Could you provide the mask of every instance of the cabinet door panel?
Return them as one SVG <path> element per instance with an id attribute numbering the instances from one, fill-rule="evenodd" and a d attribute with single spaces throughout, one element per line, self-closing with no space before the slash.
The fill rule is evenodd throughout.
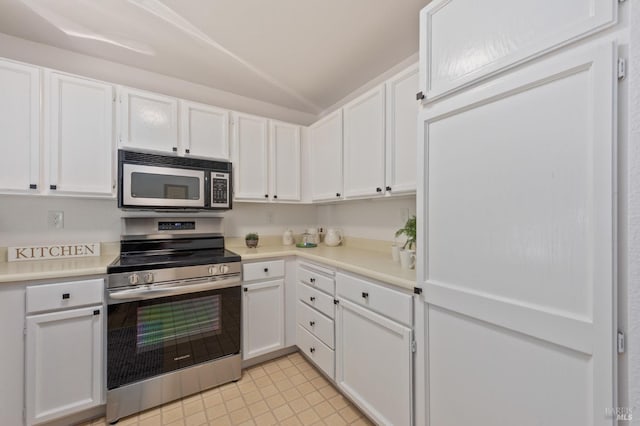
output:
<path id="1" fill-rule="evenodd" d="M 121 123 L 120 146 L 166 152 L 176 152 L 178 145 L 178 101 L 174 98 L 128 88 L 122 88 L 119 105 L 121 109 L 120 117 Z"/>
<path id="2" fill-rule="evenodd" d="M 0 190 L 27 192 L 31 185 L 39 185 L 39 177 L 40 101 L 40 73 L 38 68 L 6 61 L 0 61 L 0 127 L 0 148 L 5 155 L 0 156 Z"/>
<path id="3" fill-rule="evenodd" d="M 336 381 L 341 390 L 356 402 L 361 409 L 371 416 L 377 424 L 412 425 L 412 370 L 411 329 L 398 324 L 341 298 L 337 308 L 336 329 Z"/>
<path id="4" fill-rule="evenodd" d="M 301 182 L 300 169 L 300 127 L 286 123 L 270 121 L 271 165 L 271 198 L 277 201 L 300 201 L 300 186 Z"/>
<path id="5" fill-rule="evenodd" d="M 284 347 L 284 280 L 280 279 L 255 284 L 243 285 L 243 304 L 242 308 L 243 322 L 243 360 L 248 359 L 280 349 Z"/>
<path id="6" fill-rule="evenodd" d="M 201 104 L 185 101 L 180 101 L 181 123 L 181 154 L 212 158 L 225 160 L 229 160 L 229 131 L 228 127 L 229 119 L 229 112 L 225 110 Z"/>
<path id="7" fill-rule="evenodd" d="M 57 73 L 51 72 L 46 75 L 50 85 L 48 108 L 50 124 L 47 139 L 50 143 L 50 185 L 58 192 L 69 192 L 105 195 L 112 195 L 115 188 L 113 158 L 114 154 L 113 143 L 113 89 L 111 85 Z"/>
<path id="8" fill-rule="evenodd" d="M 490 0 L 479 2 L 472 0 L 441 0 L 432 2 L 420 12 L 420 48 L 421 88 L 428 101 L 442 96 L 560 47 L 591 34 L 615 23 L 617 18 L 617 2 L 609 0 L 542 0 L 534 2 L 516 2 L 508 0 Z"/>
<path id="9" fill-rule="evenodd" d="M 401 193 L 412 192 L 416 191 L 417 167 L 417 122 L 419 107 L 414 95 L 418 89 L 418 68 L 416 64 L 387 82 L 387 88 L 386 175 L 386 185 L 391 193 Z"/>
<path id="10" fill-rule="evenodd" d="M 312 201 L 333 200 L 341 199 L 343 190 L 342 153 L 342 111 L 339 110 L 311 126 L 309 130 L 310 138 L 311 168 Z"/>
<path id="11" fill-rule="evenodd" d="M 385 162 L 385 113 L 384 84 L 359 98 L 344 107 L 344 189 L 345 197 L 355 197 L 384 195 Z"/>
<path id="12" fill-rule="evenodd" d="M 69 310 L 27 317 L 26 358 L 26 420 L 29 425 L 59 418 L 101 404 L 103 399 L 103 314 L 101 305 L 79 309 Z"/>
<path id="13" fill-rule="evenodd" d="M 260 200 L 268 201 L 268 162 L 267 139 L 267 120 L 263 118 L 241 114 L 236 114 L 234 121 L 234 148 L 235 152 L 234 165 L 235 172 L 234 176 L 235 194 L 235 199 Z"/>

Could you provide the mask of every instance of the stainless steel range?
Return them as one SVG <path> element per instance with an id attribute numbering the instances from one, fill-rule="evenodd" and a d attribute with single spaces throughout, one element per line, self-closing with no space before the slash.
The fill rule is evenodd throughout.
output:
<path id="1" fill-rule="evenodd" d="M 220 218 L 173 219 L 132 217 L 123 219 L 125 232 L 121 240 L 121 256 L 108 267 L 107 386 L 107 421 L 113 423 L 126 416 L 231 381 L 241 378 L 241 275 L 240 256 L 225 249 Z"/>

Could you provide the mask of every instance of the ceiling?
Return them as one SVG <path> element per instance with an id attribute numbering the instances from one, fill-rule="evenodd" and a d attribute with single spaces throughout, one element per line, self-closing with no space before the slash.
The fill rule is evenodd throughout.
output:
<path id="1" fill-rule="evenodd" d="M 417 52 L 418 48 L 418 11 L 431 0 L 114 0 L 0 0 L 0 31 L 7 34 L 175 77 L 304 112 L 318 114 L 373 78 Z"/>

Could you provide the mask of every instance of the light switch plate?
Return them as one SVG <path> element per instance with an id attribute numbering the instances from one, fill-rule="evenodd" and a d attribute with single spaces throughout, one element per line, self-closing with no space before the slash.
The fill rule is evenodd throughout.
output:
<path id="1" fill-rule="evenodd" d="M 64 212 L 62 211 L 48 211 L 48 228 L 51 229 L 63 229 L 64 227 Z"/>

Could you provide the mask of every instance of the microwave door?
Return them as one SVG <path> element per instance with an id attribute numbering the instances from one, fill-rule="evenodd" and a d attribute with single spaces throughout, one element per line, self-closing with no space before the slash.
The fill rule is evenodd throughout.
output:
<path id="1" fill-rule="evenodd" d="M 205 171 L 165 167 L 148 166 L 124 163 L 122 173 L 122 199 L 124 207 L 158 207 L 181 208 L 205 208 Z"/>

